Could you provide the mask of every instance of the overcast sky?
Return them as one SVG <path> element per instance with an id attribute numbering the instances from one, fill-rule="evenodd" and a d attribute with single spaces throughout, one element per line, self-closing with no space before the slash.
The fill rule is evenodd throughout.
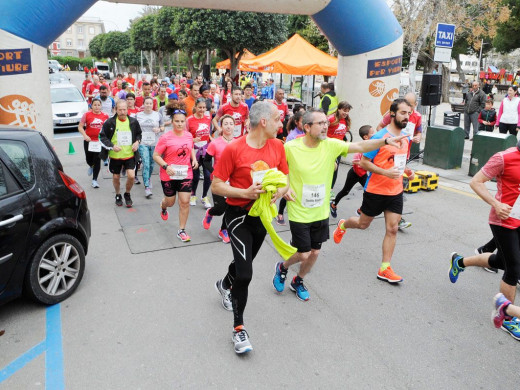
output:
<path id="1" fill-rule="evenodd" d="M 89 17 L 96 17 L 102 19 L 105 24 L 105 29 L 107 32 L 116 30 L 121 31 L 126 31 L 129 26 L 129 20 L 139 16 L 139 12 L 143 9 L 144 5 L 140 4 L 139 5 L 129 4 L 115 3 L 103 1 L 98 1 L 82 16 Z"/>

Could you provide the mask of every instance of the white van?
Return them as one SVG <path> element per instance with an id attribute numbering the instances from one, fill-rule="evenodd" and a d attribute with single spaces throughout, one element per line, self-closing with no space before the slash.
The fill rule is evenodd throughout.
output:
<path id="1" fill-rule="evenodd" d="M 57 69 L 59 71 L 63 71 L 63 66 L 56 60 L 48 60 L 48 65 L 50 68 Z"/>
<path id="2" fill-rule="evenodd" d="M 111 76 L 110 69 L 108 64 L 104 62 L 95 62 L 94 64 L 95 68 L 97 68 L 99 74 L 103 75 L 106 78 L 104 79 L 109 79 L 113 78 Z"/>

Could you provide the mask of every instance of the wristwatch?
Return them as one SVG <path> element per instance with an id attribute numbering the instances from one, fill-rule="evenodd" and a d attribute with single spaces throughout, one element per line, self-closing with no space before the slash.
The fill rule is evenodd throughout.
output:
<path id="1" fill-rule="evenodd" d="M 168 164 L 165 164 L 161 167 L 165 170 L 167 170 L 168 166 Z"/>

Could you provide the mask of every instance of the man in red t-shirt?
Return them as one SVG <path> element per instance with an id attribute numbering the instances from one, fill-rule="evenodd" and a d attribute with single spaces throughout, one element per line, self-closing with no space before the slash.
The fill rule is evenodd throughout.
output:
<path id="1" fill-rule="evenodd" d="M 221 133 L 221 128 L 219 124 L 220 118 L 225 115 L 231 115 L 235 120 L 235 128 L 233 134 L 235 138 L 242 136 L 246 133 L 246 127 L 249 120 L 249 110 L 247 104 L 242 102 L 242 92 L 241 88 L 237 86 L 232 86 L 232 96 L 231 101 L 221 106 L 213 119 L 214 128 Z"/>
<path id="2" fill-rule="evenodd" d="M 221 158 L 214 171 L 214 178 L 211 189 L 213 193 L 227 197 L 228 206 L 225 216 L 233 254 L 233 259 L 224 278 L 217 281 L 215 287 L 221 296 L 223 305 L 226 310 L 233 310 L 234 320 L 233 339 L 236 353 L 240 354 L 253 350 L 244 326 L 243 315 L 247 301 L 248 286 L 252 278 L 253 260 L 260 249 L 266 235 L 266 231 L 259 217 L 248 216 L 249 210 L 260 194 L 264 192 L 261 182 L 266 171 L 274 167 L 287 175 L 288 167 L 283 144 L 275 138 L 278 129 L 281 124 L 280 115 L 274 106 L 269 102 L 258 102 L 252 108 L 250 118 L 251 128 L 247 135 L 231 142 L 223 151 Z M 289 188 L 288 184 L 283 188 L 279 188 L 273 197 L 271 203 L 285 195 Z"/>
<path id="3" fill-rule="evenodd" d="M 141 108 L 143 104 L 144 100 L 144 98 L 149 97 L 153 97 L 151 94 L 151 90 L 152 88 L 150 83 L 146 82 L 145 81 L 142 85 L 142 92 L 141 96 L 137 96 L 135 100 L 135 105 L 137 108 Z M 157 106 L 157 102 L 156 99 L 153 99 L 153 110 L 156 111 L 158 110 Z"/>
<path id="4" fill-rule="evenodd" d="M 117 82 L 116 87 L 112 88 L 111 92 L 111 96 L 116 97 L 117 97 L 117 95 L 122 89 L 122 85 L 123 81 L 121 80 L 117 80 Z"/>
<path id="5" fill-rule="evenodd" d="M 278 88 L 275 94 L 275 99 L 273 102 L 277 108 L 279 112 L 281 117 L 280 119 L 282 123 L 282 128 L 281 126 L 278 130 L 278 138 L 283 138 L 284 134 L 283 133 L 284 128 L 283 124 L 285 119 L 288 115 L 288 107 L 286 103 L 284 103 L 284 100 L 285 92 L 282 88 Z M 286 133 L 285 136 L 287 135 Z"/>
<path id="6" fill-rule="evenodd" d="M 119 73 L 120 74 L 117 74 L 116 80 L 115 78 L 111 84 L 111 87 L 114 88 L 117 86 L 117 81 L 120 80 L 123 82 L 124 81 L 123 79 L 123 75 Z"/>
<path id="7" fill-rule="evenodd" d="M 132 74 L 133 73 L 129 72 L 127 77 L 124 80 L 131 84 L 133 89 L 135 86 L 135 80 L 132 76 Z"/>
<path id="8" fill-rule="evenodd" d="M 144 73 L 141 77 L 141 80 L 138 82 L 137 89 L 139 92 L 142 88 L 142 84 L 145 82 L 147 82 L 147 79 L 145 74 Z"/>
<path id="9" fill-rule="evenodd" d="M 99 77 L 95 74 L 92 78 L 93 82 L 87 86 L 86 93 L 87 91 L 86 96 L 88 99 L 88 103 L 91 104 L 93 98 L 99 95 L 99 89 L 101 85 L 99 81 Z"/>
<path id="10" fill-rule="evenodd" d="M 87 89 L 88 85 L 92 83 L 90 76 L 89 72 L 85 73 L 85 79 L 82 84 L 82 92 L 85 97 L 86 97 Z"/>

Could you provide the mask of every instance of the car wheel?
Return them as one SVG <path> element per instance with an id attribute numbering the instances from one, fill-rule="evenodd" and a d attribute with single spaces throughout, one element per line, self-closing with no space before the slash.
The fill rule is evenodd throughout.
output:
<path id="1" fill-rule="evenodd" d="M 25 280 L 25 291 L 30 298 L 40 303 L 51 305 L 62 301 L 71 295 L 78 286 L 83 276 L 85 264 L 85 255 L 83 247 L 75 237 L 67 234 L 59 234 L 50 238 L 43 243 L 36 252 L 30 262 Z"/>

